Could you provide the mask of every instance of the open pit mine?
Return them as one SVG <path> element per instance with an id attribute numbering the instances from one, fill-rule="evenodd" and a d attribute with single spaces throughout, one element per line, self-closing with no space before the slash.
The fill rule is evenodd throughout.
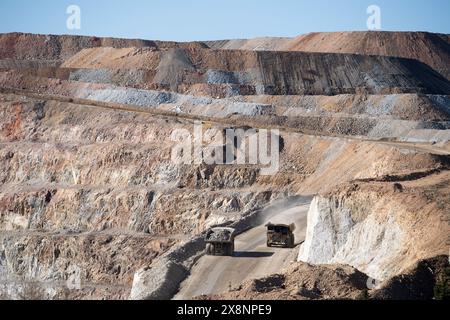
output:
<path id="1" fill-rule="evenodd" d="M 183 43 L 160 41 L 8 33 L 0 35 L 0 299 L 279 299 L 439 299 L 448 297 L 450 281 L 450 35 L 414 32 L 345 32 L 305 34 L 296 38 L 267 38 Z M 203 145 L 208 139 L 214 157 L 231 150 L 239 155 L 221 162 L 207 161 Z M 255 159 L 247 150 L 254 141 L 269 152 Z M 189 149 L 180 148 L 179 133 L 189 133 Z M 244 132 L 244 138 L 225 139 L 229 131 Z"/>

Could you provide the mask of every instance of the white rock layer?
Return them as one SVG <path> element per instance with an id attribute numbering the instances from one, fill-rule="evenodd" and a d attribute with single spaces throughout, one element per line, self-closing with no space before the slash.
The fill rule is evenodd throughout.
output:
<path id="1" fill-rule="evenodd" d="M 300 249 L 298 260 L 313 264 L 345 264 L 350 265 L 378 280 L 385 280 L 395 275 L 399 270 L 393 266 L 395 260 L 399 257 L 405 234 L 397 223 L 393 211 L 379 215 L 373 212 L 359 221 L 354 221 L 351 210 L 343 202 L 318 196 L 312 201 L 308 217 L 308 224 L 306 238 Z"/>

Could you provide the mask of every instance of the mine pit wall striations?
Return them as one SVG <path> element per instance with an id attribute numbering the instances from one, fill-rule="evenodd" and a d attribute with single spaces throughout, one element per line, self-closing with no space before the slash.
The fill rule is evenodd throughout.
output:
<path id="1" fill-rule="evenodd" d="M 205 253 L 205 231 L 202 235 L 194 237 L 188 241 L 181 244 L 172 250 L 156 259 L 150 265 L 139 270 L 135 273 L 132 287 L 129 299 L 134 300 L 159 300 L 172 299 L 178 291 L 182 282 L 190 275 L 191 270 L 194 265 Z M 294 207 L 300 203 L 309 202 L 313 198 L 310 196 L 301 196 L 297 195 L 282 199 L 273 201 L 268 206 L 263 206 L 247 214 L 242 215 L 240 219 L 232 223 L 222 224 L 235 229 L 235 236 L 236 236 L 262 224 L 270 217 L 285 209 Z"/>
<path id="2" fill-rule="evenodd" d="M 402 32 L 371 31 L 367 32 L 315 32 L 302 35 L 292 38 L 263 38 L 232 40 L 211 41 L 203 42 L 212 49 L 253 50 L 318 52 L 351 53 L 355 53 L 367 55 L 374 55 L 391 56 L 415 59 L 423 62 L 450 79 L 450 71 L 448 62 L 450 58 L 450 42 L 449 35 L 424 32 Z"/>
<path id="3" fill-rule="evenodd" d="M 372 139 L 388 138 L 414 142 L 428 142 L 445 143 L 450 138 L 450 114 L 448 108 L 449 96 L 435 95 L 410 95 L 364 96 L 352 97 L 348 95 L 328 96 L 288 96 L 292 101 L 288 102 L 284 96 L 248 96 L 243 99 L 219 99 L 203 96 L 186 95 L 170 92 L 150 90 L 141 90 L 102 84 L 94 84 L 43 78 L 34 76 L 27 76 L 14 72 L 0 72 L 0 86 L 12 92 L 39 92 L 43 98 L 80 100 L 84 103 L 113 107 L 117 103 L 122 108 L 138 108 L 143 111 L 154 110 L 183 116 L 202 117 L 245 123 L 254 126 L 282 126 L 308 133 L 335 135 L 367 136 Z"/>
<path id="4" fill-rule="evenodd" d="M 60 60 L 69 58 L 84 49 L 101 47 L 124 48 L 130 47 L 160 49 L 179 48 L 195 49 L 202 48 L 210 48 L 216 50 L 265 51 L 291 51 L 341 53 L 355 53 L 367 55 L 378 55 L 408 58 L 418 60 L 428 65 L 450 80 L 449 60 L 450 54 L 449 48 L 450 44 L 449 35 L 423 32 L 355 32 L 311 33 L 292 38 L 274 38 L 268 37 L 252 39 L 228 40 L 182 43 L 167 41 L 159 41 L 132 39 L 121 39 L 79 36 L 65 36 L 13 33 L 0 34 L 0 59 L 47 59 Z"/>
<path id="5" fill-rule="evenodd" d="M 202 232 L 208 225 L 237 220 L 244 214 L 264 205 L 272 199 L 283 195 L 285 190 L 275 191 L 263 186 L 250 191 L 249 186 L 257 183 L 259 169 L 255 167 L 214 166 L 209 168 L 183 165 L 175 166 L 170 159 L 171 142 L 170 135 L 175 128 L 192 128 L 190 124 L 149 115 L 93 108 L 87 112 L 83 106 L 30 100 L 2 95 L 0 99 L 0 167 L 0 231 L 0 297 L 18 299 L 34 297 L 41 299 L 123 299 L 128 297 L 135 271 L 151 263 L 153 259 L 177 245 L 184 235 L 195 235 Z M 81 290 L 68 290 L 66 282 L 75 268 L 90 272 L 83 275 Z"/>
<path id="6" fill-rule="evenodd" d="M 404 150 L 398 147 L 374 142 L 310 136 L 295 133 L 281 132 L 284 142 L 280 170 L 276 175 L 264 177 L 259 174 L 259 166 L 170 166 L 170 133 L 177 128 L 192 129 L 192 123 L 184 120 L 55 101 L 43 101 L 15 95 L 0 95 L 0 168 L 0 250 L 0 268 L 6 271 L 7 288 L 2 288 L 0 292 L 20 298 L 21 292 L 11 292 L 9 288 L 20 288 L 12 284 L 18 277 L 24 284 L 29 280 L 48 285 L 52 291 L 41 296 L 52 299 L 65 298 L 63 287 L 55 288 L 60 282 L 64 283 L 71 271 L 72 265 L 93 270 L 86 279 L 87 286 L 78 291 L 69 291 L 67 298 L 127 298 L 132 286 L 134 273 L 180 243 L 178 235 L 198 235 L 212 225 L 238 221 L 248 213 L 265 206 L 272 201 L 290 195 L 323 192 L 334 184 L 356 179 L 371 179 L 389 174 L 401 176 L 411 171 L 428 171 L 445 167 L 448 162 L 446 156 L 438 157 L 423 151 Z M 115 285 L 114 292 L 102 291 Z M 157 235 L 168 235 L 162 239 Z"/>

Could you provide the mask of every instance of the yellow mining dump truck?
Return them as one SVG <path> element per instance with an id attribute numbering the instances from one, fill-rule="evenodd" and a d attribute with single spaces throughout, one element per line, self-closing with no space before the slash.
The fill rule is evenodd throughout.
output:
<path id="1" fill-rule="evenodd" d="M 208 231 L 205 238 L 206 246 L 206 254 L 216 256 L 233 256 L 234 252 L 234 247 L 235 235 L 236 231 L 232 228 L 218 227 L 217 228 L 213 228 Z"/>
<path id="2" fill-rule="evenodd" d="M 286 225 L 284 224 L 273 224 L 269 222 L 266 226 L 267 228 L 267 246 L 269 247 L 276 246 L 280 246 L 284 248 L 295 248 L 295 237 L 293 233 L 295 230 L 295 224 Z"/>

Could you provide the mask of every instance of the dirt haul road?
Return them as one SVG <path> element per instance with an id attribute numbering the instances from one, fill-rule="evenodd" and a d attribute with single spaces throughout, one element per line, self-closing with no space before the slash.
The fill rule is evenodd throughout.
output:
<path id="1" fill-rule="evenodd" d="M 310 198 L 297 205 L 288 209 L 281 210 L 267 218 L 261 225 L 246 232 L 236 237 L 235 248 L 235 253 L 233 257 L 226 257 L 204 256 L 198 261 L 191 271 L 191 275 L 181 284 L 180 290 L 174 298 L 175 300 L 190 299 L 201 295 L 222 293 L 238 286 L 248 280 L 255 279 L 279 272 L 297 258 L 299 245 L 304 241 L 306 233 L 307 215 L 310 203 Z M 292 249 L 278 248 L 268 248 L 266 244 L 266 230 L 265 225 L 269 221 L 275 223 L 289 224 L 296 223 L 295 238 L 296 247 Z"/>
<path id="2" fill-rule="evenodd" d="M 128 104 L 111 103 L 85 99 L 73 98 L 55 95 L 37 93 L 19 89 L 0 87 L 0 94 L 12 94 L 18 96 L 25 96 L 34 99 L 43 99 L 49 101 L 72 103 L 88 108 L 98 108 L 129 112 L 137 114 L 150 114 L 156 116 L 165 117 L 175 119 L 182 119 L 193 123 L 196 121 L 206 121 L 213 124 L 237 127 L 249 124 L 246 119 L 243 123 L 231 123 L 225 118 L 218 118 L 189 114 L 182 114 L 170 111 L 151 109 L 145 109 L 139 106 Z M 352 136 L 314 133 L 307 133 L 299 131 L 297 129 L 290 127 L 268 125 L 263 127 L 268 130 L 273 129 L 279 129 L 281 133 L 288 132 L 295 132 L 309 136 L 322 137 L 332 137 L 352 140 L 372 142 L 415 151 L 431 153 L 441 155 L 450 155 L 450 146 L 448 142 L 442 146 L 437 146 L 429 142 L 388 141 L 382 141 L 378 139 L 371 139 Z"/>

